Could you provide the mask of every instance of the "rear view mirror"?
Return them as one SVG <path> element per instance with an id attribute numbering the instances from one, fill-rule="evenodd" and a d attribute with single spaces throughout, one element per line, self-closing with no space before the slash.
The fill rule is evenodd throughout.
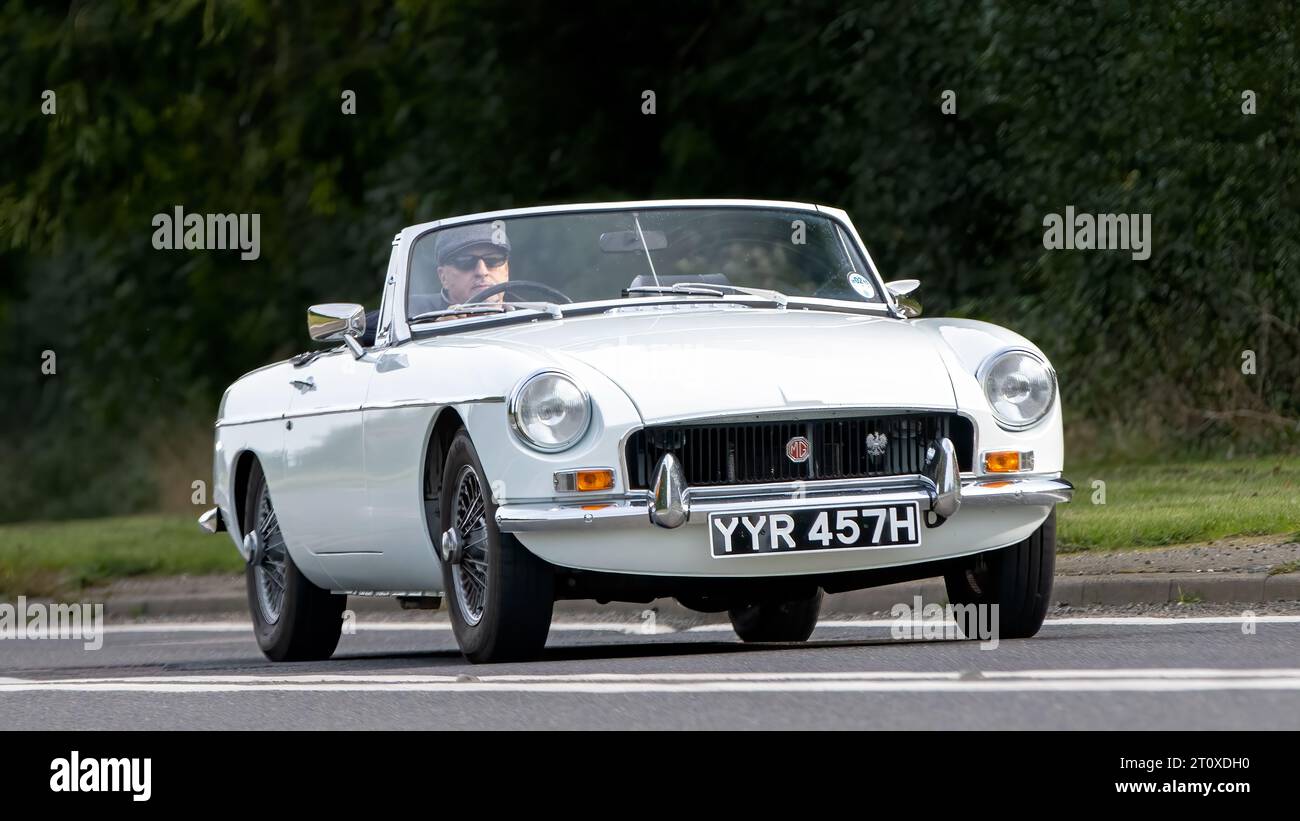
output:
<path id="1" fill-rule="evenodd" d="M 639 234 L 634 230 L 605 232 L 599 237 L 599 246 L 602 251 L 608 253 L 626 253 L 644 250 L 642 243 L 642 236 L 644 237 L 645 247 L 652 251 L 661 250 L 668 247 L 668 241 L 665 233 L 661 231 L 643 231 Z"/>
<path id="2" fill-rule="evenodd" d="M 900 296 L 909 294 L 916 290 L 920 285 L 920 280 L 914 279 L 906 279 L 902 280 L 896 280 L 885 283 L 886 287 L 890 293 L 896 296 Z"/>
<path id="3" fill-rule="evenodd" d="M 885 283 L 885 287 L 893 297 L 901 313 L 907 318 L 914 318 L 921 315 L 922 309 L 918 300 L 909 295 L 917 289 L 921 283 L 916 279 L 905 279 Z"/>
<path id="4" fill-rule="evenodd" d="M 313 340 L 325 342 L 342 340 L 357 358 L 364 352 L 357 340 L 366 330 L 366 316 L 364 307 L 358 304 L 346 303 L 330 303 L 311 306 L 308 310 L 308 326 L 309 334 Z"/>

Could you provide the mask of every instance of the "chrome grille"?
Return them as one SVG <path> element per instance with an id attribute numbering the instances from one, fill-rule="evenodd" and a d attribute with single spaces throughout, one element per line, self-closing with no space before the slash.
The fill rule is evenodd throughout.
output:
<path id="1" fill-rule="evenodd" d="M 819 419 L 766 421 L 725 424 L 685 424 L 653 426 L 634 432 L 628 439 L 626 454 L 631 488 L 649 488 L 654 468 L 664 453 L 672 452 L 682 465 L 688 485 L 716 485 L 906 475 L 922 472 L 927 443 L 944 435 L 953 441 L 961 470 L 971 470 L 974 432 L 970 421 L 956 414 L 928 413 L 838 417 Z M 797 463 L 786 456 L 786 444 L 799 435 L 808 438 L 812 449 L 807 462 Z M 876 456 L 868 452 L 867 436 L 885 436 L 884 451 Z"/>

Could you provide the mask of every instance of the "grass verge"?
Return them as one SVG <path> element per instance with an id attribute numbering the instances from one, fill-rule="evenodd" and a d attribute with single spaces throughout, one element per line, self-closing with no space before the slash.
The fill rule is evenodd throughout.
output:
<path id="1" fill-rule="evenodd" d="M 53 596 L 119 578 L 143 575 L 168 575 L 239 572 L 241 561 L 227 534 L 208 535 L 198 529 L 193 516 L 141 515 L 101 519 L 0 525 L 0 595 Z"/>
<path id="2" fill-rule="evenodd" d="M 1059 511 L 1059 536 L 1062 551 L 1106 549 L 1200 543 L 1231 536 L 1290 534 L 1300 531 L 1300 458 L 1287 458 L 1158 464 L 1095 464 L 1066 471 L 1076 487 L 1075 501 Z M 212 537 L 199 531 L 192 515 L 159 514 L 77 521 L 0 525 L 0 597 L 21 594 L 55 596 L 122 577 L 240 572 L 241 562 L 226 533 Z"/>
<path id="3" fill-rule="evenodd" d="M 1074 501 L 1059 508 L 1059 542 L 1064 550 L 1104 549 L 1201 543 L 1232 536 L 1295 534 L 1300 528 L 1300 458 L 1288 457 L 1157 464 L 1100 464 L 1068 469 L 1065 474 L 1076 486 Z"/>

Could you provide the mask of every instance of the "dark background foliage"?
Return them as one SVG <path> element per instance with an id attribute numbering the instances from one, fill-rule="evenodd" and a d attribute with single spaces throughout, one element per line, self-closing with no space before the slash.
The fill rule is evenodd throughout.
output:
<path id="1" fill-rule="evenodd" d="M 999 2 L 561 3 L 534 0 L 318 4 L 187 1 L 4 5 L 0 45 L 0 520 L 104 514 L 188 501 L 192 479 L 206 477 L 211 420 L 223 388 L 245 370 L 306 348 L 302 311 L 315 300 L 375 302 L 392 235 L 406 224 L 485 209 L 567 201 L 692 196 L 743 196 L 823 202 L 849 210 L 887 278 L 920 277 L 927 313 L 967 315 L 1002 323 L 1035 338 L 1059 369 L 1073 454 L 1138 456 L 1294 449 L 1300 436 L 1300 202 L 1300 13 L 1293 2 L 1182 0 L 1147 5 L 1096 0 L 1065 5 Z M 260 212 L 262 257 L 249 263 L 231 251 L 154 251 L 151 217 L 179 205 L 189 212 Z M 1042 218 L 1071 206 L 1090 213 L 1151 213 L 1154 235 L 1150 260 L 1134 261 L 1127 252 L 1044 251 Z M 42 90 L 57 92 L 57 115 L 41 114 Z M 940 112 L 943 89 L 957 92 L 957 115 Z M 1241 374 L 1242 351 L 1256 351 L 1258 374 Z M 42 351 L 57 353 L 57 375 L 41 374 Z M 342 90 L 356 91 L 357 114 L 341 113 Z M 1243 90 L 1257 93 L 1257 114 L 1241 113 Z M 644 89 L 656 92 L 656 114 L 640 113 Z"/>

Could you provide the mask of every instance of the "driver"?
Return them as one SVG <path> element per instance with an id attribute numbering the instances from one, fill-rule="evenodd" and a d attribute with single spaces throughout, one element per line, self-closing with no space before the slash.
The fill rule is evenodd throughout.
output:
<path id="1" fill-rule="evenodd" d="M 434 255 L 436 262 L 436 269 L 442 288 L 441 297 L 446 307 L 468 302 L 474 295 L 488 288 L 508 281 L 510 244 L 503 225 L 498 222 L 456 226 L 439 231 L 435 239 Z M 500 302 L 504 294 L 498 293 L 485 299 L 489 302 Z"/>
<path id="2" fill-rule="evenodd" d="M 455 226 L 438 231 L 432 238 L 434 266 L 442 288 L 439 294 L 420 293 L 411 295 L 411 314 L 443 310 L 468 301 L 477 293 L 509 280 L 509 255 L 511 247 L 502 222 Z M 366 331 L 361 340 L 364 347 L 374 346 L 380 312 L 380 308 L 366 314 Z M 485 298 L 485 302 L 501 302 L 504 294 L 498 293 Z M 440 317 L 437 321 L 461 319 L 465 314 Z M 427 271 L 428 262 L 421 262 L 421 271 Z M 417 243 L 417 252 L 423 258 L 421 243 Z"/>

